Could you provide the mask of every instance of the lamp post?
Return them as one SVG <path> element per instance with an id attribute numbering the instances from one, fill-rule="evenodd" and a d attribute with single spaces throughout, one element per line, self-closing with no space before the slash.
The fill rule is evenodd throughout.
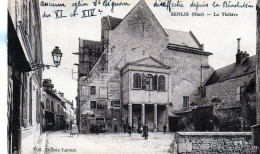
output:
<path id="1" fill-rule="evenodd" d="M 42 69 L 45 67 L 48 69 L 51 67 L 58 67 L 60 65 L 61 61 L 62 53 L 58 46 L 57 46 L 53 49 L 52 54 L 54 65 L 49 65 L 34 63 L 32 63 L 32 68 L 33 70 Z"/>

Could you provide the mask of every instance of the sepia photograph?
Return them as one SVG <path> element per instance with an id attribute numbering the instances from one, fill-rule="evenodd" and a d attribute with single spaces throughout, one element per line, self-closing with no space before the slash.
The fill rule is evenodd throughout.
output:
<path id="1" fill-rule="evenodd" d="M 7 131 L 6 137 L 1 140 L 7 140 L 6 153 L 11 154 L 161 154 L 195 154 L 199 153 L 212 154 L 260 154 L 260 17 L 260 1 L 255 0 L 97 0 L 8 0 L 6 57 L 0 57 L 7 60 L 6 88 L 7 94 L 7 125 L 3 124 Z"/>

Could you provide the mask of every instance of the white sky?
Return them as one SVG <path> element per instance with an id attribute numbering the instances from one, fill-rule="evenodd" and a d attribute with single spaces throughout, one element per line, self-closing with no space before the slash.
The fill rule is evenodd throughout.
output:
<path id="1" fill-rule="evenodd" d="M 74 63 L 78 63 L 78 56 L 71 54 L 74 52 L 78 52 L 78 38 L 94 40 L 100 40 L 101 34 L 101 17 L 103 16 L 110 15 L 115 17 L 122 18 L 137 4 L 138 0 L 127 0 L 131 5 L 127 7 L 116 7 L 113 14 L 111 13 L 110 8 L 99 7 L 103 12 L 94 17 L 86 18 L 81 18 L 81 10 L 94 8 L 90 0 L 81 0 L 81 2 L 86 2 L 90 5 L 86 7 L 79 7 L 78 10 L 79 15 L 73 18 L 68 15 L 73 12 L 74 8 L 71 6 L 72 2 L 76 2 L 79 0 L 45 0 L 45 2 L 65 3 L 67 6 L 66 8 L 40 7 L 42 16 L 44 10 L 47 14 L 51 12 L 52 18 L 42 18 L 42 32 L 43 54 L 43 59 L 45 64 L 52 64 L 51 52 L 55 46 L 59 46 L 63 54 L 61 65 L 59 68 L 52 68 L 49 70 L 44 69 L 43 78 L 51 78 L 54 84 L 54 88 L 65 93 L 65 97 L 70 100 L 74 100 L 75 105 L 75 98 L 77 95 L 77 74 L 74 74 L 74 79 L 72 79 L 72 69 L 77 73 L 77 66 L 73 65 Z M 251 56 L 256 54 L 256 12 L 255 7 L 251 9 L 240 9 L 236 8 L 230 9 L 224 9 L 218 8 L 212 9 L 212 7 L 206 8 L 199 8 L 198 12 L 210 13 L 223 11 L 228 12 L 238 13 L 238 17 L 215 17 L 211 16 L 197 17 L 181 17 L 171 16 L 169 12 L 164 8 L 154 8 L 153 4 L 156 0 L 145 0 L 157 19 L 161 23 L 162 27 L 182 31 L 192 31 L 202 45 L 203 43 L 205 51 L 212 52 L 213 54 L 209 59 L 209 64 L 216 69 L 227 65 L 231 63 L 235 62 L 235 55 L 237 51 L 237 38 L 241 38 L 241 51 L 247 51 Z M 190 8 L 189 5 L 193 0 L 183 0 L 185 7 L 173 9 L 177 12 L 190 12 L 195 11 L 195 8 Z M 68 16 L 67 18 L 55 19 L 53 11 L 56 9 L 64 9 L 63 14 Z M 255 6 L 255 0 L 247 0 L 246 2 Z M 205 2 L 212 3 L 212 0 L 196 0 L 202 3 Z M 221 4 L 223 0 L 215 0 Z M 171 0 L 175 2 L 177 0 Z"/>

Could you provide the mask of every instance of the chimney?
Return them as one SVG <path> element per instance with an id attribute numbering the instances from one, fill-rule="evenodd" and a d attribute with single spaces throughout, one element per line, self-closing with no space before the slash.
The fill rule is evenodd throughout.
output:
<path id="1" fill-rule="evenodd" d="M 63 97 L 64 97 L 64 93 L 63 92 L 59 92 L 59 94 Z"/>
<path id="2" fill-rule="evenodd" d="M 238 41 L 237 48 L 237 53 L 241 52 L 240 51 L 240 42 L 241 38 L 238 38 L 237 41 Z"/>
<path id="3" fill-rule="evenodd" d="M 201 44 L 199 48 L 203 50 L 204 52 L 204 44 Z"/>
<path id="4" fill-rule="evenodd" d="M 238 40 L 237 52 L 236 57 L 236 65 L 241 65 L 245 62 L 248 57 L 249 59 L 249 55 L 246 51 L 244 52 L 240 50 L 240 38 L 236 39 Z"/>
<path id="5" fill-rule="evenodd" d="M 52 81 L 51 79 L 44 79 L 43 82 L 43 87 L 45 87 L 47 89 L 52 91 L 52 88 L 54 88 L 54 84 L 53 86 Z"/>

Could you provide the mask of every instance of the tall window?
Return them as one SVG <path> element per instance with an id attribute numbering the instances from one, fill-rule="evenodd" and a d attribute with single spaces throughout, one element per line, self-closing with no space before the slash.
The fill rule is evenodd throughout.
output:
<path id="1" fill-rule="evenodd" d="M 183 107 L 189 107 L 189 97 L 187 96 L 183 96 Z"/>
<path id="2" fill-rule="evenodd" d="M 141 88 L 141 75 L 139 73 L 135 73 L 133 76 L 133 88 Z"/>
<path id="3" fill-rule="evenodd" d="M 104 109 L 104 102 L 100 101 L 97 103 L 97 109 Z"/>
<path id="4" fill-rule="evenodd" d="M 153 90 L 153 76 L 151 74 L 147 74 L 149 75 L 146 75 L 146 90 Z"/>
<path id="5" fill-rule="evenodd" d="M 160 75 L 158 79 L 158 90 L 161 91 L 165 91 L 165 77 L 162 75 Z"/>
<path id="6" fill-rule="evenodd" d="M 46 108 L 49 109 L 50 109 L 50 100 L 48 98 L 46 101 Z"/>
<path id="7" fill-rule="evenodd" d="M 54 111 L 54 103 L 55 102 L 51 101 L 51 111 Z"/>
<path id="8" fill-rule="evenodd" d="M 96 101 L 91 101 L 91 109 L 95 109 L 96 107 Z"/>
<path id="9" fill-rule="evenodd" d="M 57 104 L 57 113 L 61 112 L 59 110 L 59 104 Z"/>
<path id="10" fill-rule="evenodd" d="M 90 93 L 91 95 L 95 95 L 96 93 L 96 87 L 95 86 L 91 86 L 90 89 Z"/>

